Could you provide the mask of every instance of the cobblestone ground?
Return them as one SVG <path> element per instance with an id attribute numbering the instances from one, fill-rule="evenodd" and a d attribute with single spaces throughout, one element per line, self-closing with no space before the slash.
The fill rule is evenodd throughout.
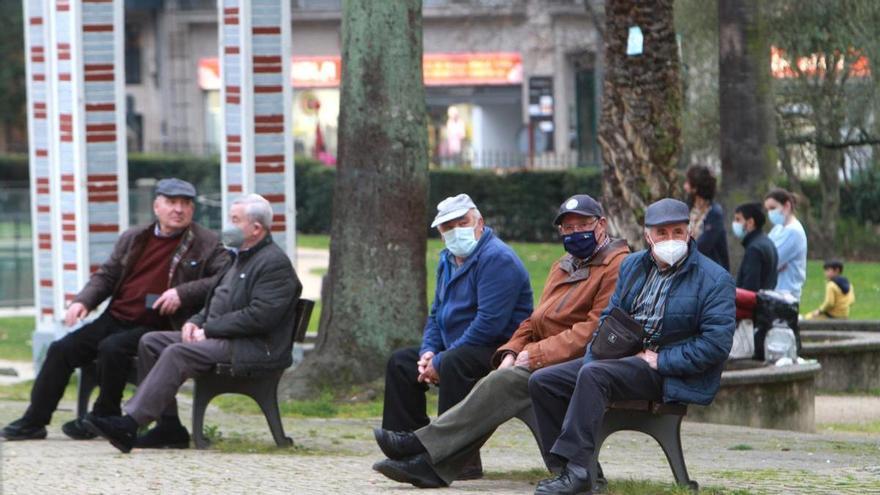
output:
<path id="1" fill-rule="evenodd" d="M 286 429 L 298 447 L 267 453 L 227 453 L 214 450 L 153 451 L 139 450 L 124 456 L 102 440 L 78 442 L 67 439 L 60 431 L 60 425 L 72 417 L 72 403 L 63 403 L 49 430 L 48 441 L 2 442 L 2 494 L 117 494 L 164 493 L 199 494 L 343 494 L 416 493 L 416 489 L 387 480 L 371 470 L 371 464 L 382 457 L 373 441 L 371 429 L 379 420 L 307 419 L 284 419 Z M 880 437 L 855 434 L 805 434 L 685 422 L 683 429 L 685 455 L 691 476 L 705 486 L 747 489 L 755 493 L 880 493 Z M 530 494 L 535 489 L 529 482 L 504 479 L 507 472 L 542 467 L 537 448 L 526 427 L 515 421 L 502 426 L 483 451 L 484 468 L 491 479 L 455 483 L 451 488 L 427 493 Z M 601 457 L 606 474 L 612 479 L 644 479 L 671 482 L 672 477 L 658 446 L 646 436 L 620 432 L 609 439 Z M 244 438 L 261 444 L 271 445 L 271 438 L 261 416 L 227 414 L 215 408 L 209 409 L 206 424 L 216 425 L 226 439 Z M 21 415 L 23 402 L 0 401 L 0 422 L 5 423 Z M 183 414 L 189 415 L 185 397 Z"/>

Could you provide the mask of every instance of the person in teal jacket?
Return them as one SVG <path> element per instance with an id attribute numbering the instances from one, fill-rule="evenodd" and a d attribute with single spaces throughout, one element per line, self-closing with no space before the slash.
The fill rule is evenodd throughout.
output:
<path id="1" fill-rule="evenodd" d="M 437 227 L 447 247 L 441 251 L 437 271 L 435 297 L 424 328 L 421 346 L 398 349 L 390 357 L 387 366 L 382 428 L 386 430 L 412 432 L 428 424 L 425 394 L 430 383 L 439 386 L 438 412 L 442 413 L 462 400 L 480 379 L 491 371 L 490 357 L 498 347 L 508 341 L 517 327 L 533 311 L 533 296 L 528 273 L 516 253 L 486 226 L 476 206 L 468 195 L 461 194 L 442 201 L 431 227 Z M 468 479 L 482 475 L 478 456 L 462 471 Z"/>
<path id="2" fill-rule="evenodd" d="M 607 403 L 620 400 L 643 400 L 708 405 L 719 389 L 723 365 L 730 351 L 735 327 L 735 283 L 726 270 L 699 252 L 688 228 L 689 209 L 682 201 L 666 198 L 651 204 L 645 214 L 645 237 L 651 248 L 630 255 L 622 262 L 617 285 L 583 361 L 572 361 L 537 371 L 530 376 L 529 387 L 541 444 L 549 465 L 561 467 L 559 477 L 539 482 L 535 494 L 579 494 L 591 491 L 591 481 L 586 469 L 595 449 L 597 433 L 602 424 Z M 633 356 L 616 359 L 596 359 L 592 351 L 593 345 L 602 335 L 602 324 L 614 308 L 622 309 L 644 329 L 644 349 Z"/>

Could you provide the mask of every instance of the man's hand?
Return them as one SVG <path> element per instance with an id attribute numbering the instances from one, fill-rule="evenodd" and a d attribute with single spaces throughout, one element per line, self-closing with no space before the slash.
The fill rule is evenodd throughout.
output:
<path id="1" fill-rule="evenodd" d="M 154 310 L 158 310 L 161 315 L 167 315 L 175 313 L 181 307 L 181 302 L 176 288 L 172 288 L 165 291 L 155 302 L 152 307 Z"/>
<path id="2" fill-rule="evenodd" d="M 183 326 L 181 330 L 181 337 L 183 342 L 188 343 L 194 342 L 193 338 L 196 331 L 199 330 L 204 331 L 196 325 L 190 322 L 186 322 Z"/>
<path id="3" fill-rule="evenodd" d="M 516 358 L 513 353 L 507 353 L 503 359 L 501 363 L 498 368 L 501 369 L 510 367 L 514 366 Z"/>
<path id="4" fill-rule="evenodd" d="M 205 332 L 203 328 L 196 328 L 193 332 L 191 339 L 192 339 L 192 342 L 200 342 L 206 340 L 206 337 Z"/>
<path id="5" fill-rule="evenodd" d="M 658 354 L 655 352 L 647 349 L 643 351 L 635 355 L 635 356 L 640 358 L 647 362 L 652 369 L 657 370 L 658 368 L 657 364 Z"/>
<path id="6" fill-rule="evenodd" d="M 71 326 L 84 318 L 88 315 L 89 311 L 82 303 L 77 302 L 73 302 L 68 308 L 65 317 L 64 321 L 66 326 Z"/>
<path id="7" fill-rule="evenodd" d="M 521 367 L 528 369 L 530 368 L 529 361 L 529 355 L 528 351 L 522 351 L 516 356 L 515 365 Z"/>
<path id="8" fill-rule="evenodd" d="M 420 376 L 423 374 L 427 366 L 433 358 L 435 354 L 431 351 L 427 351 L 421 355 L 419 361 L 417 362 L 418 368 L 418 372 Z"/>
<path id="9" fill-rule="evenodd" d="M 439 383 L 439 375 L 433 365 L 433 361 L 431 359 L 428 363 L 423 372 L 419 374 L 418 380 L 419 382 L 438 385 Z"/>

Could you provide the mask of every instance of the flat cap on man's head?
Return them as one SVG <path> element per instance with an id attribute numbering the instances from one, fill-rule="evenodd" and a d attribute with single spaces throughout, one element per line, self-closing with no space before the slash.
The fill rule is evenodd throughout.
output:
<path id="1" fill-rule="evenodd" d="M 554 221 L 554 225 L 558 225 L 565 214 L 572 213 L 584 216 L 593 217 L 601 217 L 604 215 L 602 205 L 590 196 L 585 194 L 579 194 L 571 197 L 564 202 L 560 207 Z"/>
<path id="2" fill-rule="evenodd" d="M 437 213 L 430 227 L 434 228 L 443 223 L 463 216 L 471 209 L 475 209 L 476 206 L 470 197 L 466 194 L 459 194 L 459 195 L 446 198 L 437 205 Z"/>
<path id="3" fill-rule="evenodd" d="M 176 178 L 167 178 L 159 181 L 156 187 L 155 194 L 170 197 L 184 197 L 190 199 L 194 199 L 196 195 L 195 187 L 189 182 Z"/>
<path id="4" fill-rule="evenodd" d="M 648 206 L 645 215 L 645 227 L 652 227 L 681 223 L 689 223 L 690 219 L 690 212 L 688 207 L 684 202 L 670 198 L 665 198 L 655 202 Z"/>

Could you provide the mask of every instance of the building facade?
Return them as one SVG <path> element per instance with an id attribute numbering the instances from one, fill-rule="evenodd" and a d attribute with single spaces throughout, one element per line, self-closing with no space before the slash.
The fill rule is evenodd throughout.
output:
<path id="1" fill-rule="evenodd" d="M 596 138 L 600 93 L 599 38 L 582 0 L 423 0 L 424 70 L 432 162 L 436 166 L 471 166 L 477 168 L 590 166 L 600 162 Z M 126 81 L 128 141 L 130 151 L 218 153 L 220 144 L 220 83 L 216 0 L 128 0 L 126 12 Z M 312 156 L 328 164 L 335 164 L 341 66 L 341 0 L 292 0 L 292 137 L 296 154 Z"/>

